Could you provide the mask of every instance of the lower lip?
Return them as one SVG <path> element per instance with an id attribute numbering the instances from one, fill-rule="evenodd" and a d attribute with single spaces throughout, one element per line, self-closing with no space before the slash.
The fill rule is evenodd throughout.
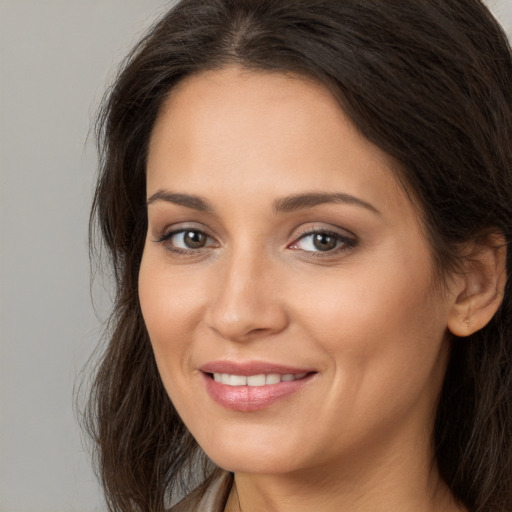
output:
<path id="1" fill-rule="evenodd" d="M 315 374 L 309 374 L 302 378 L 297 380 L 262 386 L 231 386 L 217 382 L 208 374 L 202 374 L 206 387 L 207 391 L 213 400 L 227 409 L 246 412 L 260 410 L 268 407 L 279 400 L 291 395 L 298 391 L 313 378 Z"/>

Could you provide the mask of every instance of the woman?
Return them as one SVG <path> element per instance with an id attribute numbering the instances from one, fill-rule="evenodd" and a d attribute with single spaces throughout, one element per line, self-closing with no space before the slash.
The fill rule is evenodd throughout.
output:
<path id="1" fill-rule="evenodd" d="M 90 404 L 90 426 L 96 442 L 100 473 L 111 511 L 160 511 L 197 486 L 173 511 L 480 511 L 506 512 L 512 509 L 512 412 L 510 252 L 506 249 L 512 234 L 512 56 L 505 35 L 480 0 L 182 0 L 157 23 L 129 57 L 106 100 L 100 120 L 101 171 L 93 209 L 116 276 L 117 292 L 108 345 L 99 368 Z"/>

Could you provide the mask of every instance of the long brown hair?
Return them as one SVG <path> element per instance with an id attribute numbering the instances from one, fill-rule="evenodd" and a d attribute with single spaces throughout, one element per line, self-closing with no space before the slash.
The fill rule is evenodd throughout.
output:
<path id="1" fill-rule="evenodd" d="M 100 172 L 91 217 L 91 239 L 93 243 L 97 227 L 112 266 L 116 285 L 115 307 L 106 332 L 108 342 L 97 370 L 88 406 L 87 425 L 95 443 L 98 467 L 110 511 L 162 511 L 175 493 L 193 484 L 193 473 L 200 479 L 214 471 L 179 418 L 160 381 L 138 301 L 137 280 L 146 231 L 145 168 L 149 137 L 162 102 L 177 83 L 190 74 L 235 63 L 252 69 L 286 71 L 307 75 L 328 86 L 362 134 L 398 161 L 399 176 L 419 206 L 440 274 L 454 269 L 462 258 L 459 247 L 489 229 L 503 234 L 508 243 L 512 236 L 512 55 L 505 34 L 480 0 L 182 0 L 156 23 L 128 57 L 105 100 L 98 121 Z M 453 338 L 452 354 L 438 406 L 433 442 L 440 473 L 456 497 L 473 512 L 510 512 L 512 506 L 512 296 L 509 281 L 500 310 L 485 328 L 463 341 Z M 512 254 L 509 250 L 506 269 L 511 270 Z"/>

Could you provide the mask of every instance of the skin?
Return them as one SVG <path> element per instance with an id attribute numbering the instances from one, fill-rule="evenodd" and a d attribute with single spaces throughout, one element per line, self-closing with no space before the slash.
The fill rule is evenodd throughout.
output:
<path id="1" fill-rule="evenodd" d="M 391 159 L 358 132 L 326 88 L 311 80 L 295 76 L 229 67 L 188 77 L 172 93 L 161 110 L 151 138 L 147 168 L 148 232 L 139 275 L 140 303 L 164 386 L 187 427 L 208 455 L 222 468 L 235 472 L 235 483 L 226 510 L 309 511 L 461 511 L 439 478 L 430 443 L 434 413 L 449 354 L 449 323 L 462 325 L 460 299 L 467 283 L 455 278 L 448 289 L 437 287 L 432 258 L 416 209 L 396 179 Z M 213 401 L 206 391 L 200 366 L 218 359 L 234 361 L 266 361 L 314 370 L 316 374 L 301 390 L 260 410 L 248 412 L 230 410 Z M 324 203 L 276 213 L 274 203 L 292 195 L 311 193 L 345 193 L 358 200 Z M 212 209 L 204 211 L 168 200 L 170 193 L 201 196 Z M 312 242 L 311 230 L 335 233 L 336 248 L 321 252 Z M 207 234 L 203 248 L 188 248 L 181 233 L 162 239 L 181 228 Z"/>

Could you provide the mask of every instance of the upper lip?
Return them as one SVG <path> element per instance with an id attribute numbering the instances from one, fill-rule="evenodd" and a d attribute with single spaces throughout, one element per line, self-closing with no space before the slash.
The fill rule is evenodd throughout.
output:
<path id="1" fill-rule="evenodd" d="M 314 370 L 310 368 L 301 368 L 261 361 L 252 361 L 242 362 L 224 361 L 220 360 L 207 363 L 199 368 L 203 373 L 215 373 L 250 376 L 264 374 L 300 374 L 313 372 Z"/>

